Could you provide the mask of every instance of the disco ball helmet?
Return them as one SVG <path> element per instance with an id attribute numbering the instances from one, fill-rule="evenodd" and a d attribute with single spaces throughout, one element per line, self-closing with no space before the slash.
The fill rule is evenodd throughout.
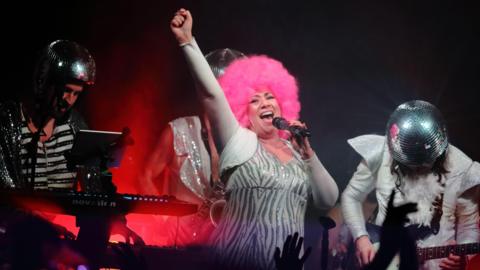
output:
<path id="1" fill-rule="evenodd" d="M 392 157 L 396 161 L 406 166 L 411 167 L 431 166 L 446 150 L 448 146 L 448 140 L 447 131 L 444 119 L 438 109 L 433 105 L 425 101 L 418 100 L 414 100 L 402 104 L 396 108 L 389 118 L 386 129 L 387 144 Z"/>
<path id="2" fill-rule="evenodd" d="M 215 77 L 218 79 L 221 75 L 222 76 L 227 66 L 232 62 L 237 59 L 246 57 L 244 53 L 232 49 L 226 48 L 222 49 L 219 49 L 212 51 L 205 55 L 205 57 L 213 72 Z"/>
<path id="3" fill-rule="evenodd" d="M 91 85 L 95 83 L 96 66 L 93 58 L 86 48 L 72 41 L 64 40 L 56 40 L 48 45 L 44 50 L 40 56 L 34 71 L 34 91 L 37 96 L 41 95 L 45 92 L 47 88 L 53 85 L 58 85 L 70 83 L 74 83 L 84 85 Z"/>

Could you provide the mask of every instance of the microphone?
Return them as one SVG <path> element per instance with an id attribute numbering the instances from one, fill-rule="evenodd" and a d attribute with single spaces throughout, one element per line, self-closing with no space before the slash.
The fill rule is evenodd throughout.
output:
<path id="1" fill-rule="evenodd" d="M 310 131 L 307 129 L 299 126 L 291 125 L 288 122 L 288 121 L 281 117 L 274 117 L 272 121 L 273 126 L 280 130 L 287 130 L 291 132 L 293 136 L 302 137 L 310 137 L 311 135 Z"/>

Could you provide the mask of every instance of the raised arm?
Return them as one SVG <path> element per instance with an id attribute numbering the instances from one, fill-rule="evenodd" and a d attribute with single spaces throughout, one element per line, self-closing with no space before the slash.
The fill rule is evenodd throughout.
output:
<path id="1" fill-rule="evenodd" d="M 191 72 L 194 79 L 197 83 L 198 87 L 196 87 L 199 98 L 206 112 L 211 123 L 213 132 L 218 143 L 221 151 L 239 127 L 239 125 L 220 86 L 192 35 L 192 28 L 193 20 L 189 11 L 184 9 L 180 9 L 176 13 L 171 22 L 170 27 L 174 35 L 182 49 Z"/>

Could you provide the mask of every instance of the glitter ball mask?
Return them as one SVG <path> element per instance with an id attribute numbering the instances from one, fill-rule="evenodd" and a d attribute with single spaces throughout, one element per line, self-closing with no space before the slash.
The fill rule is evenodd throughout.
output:
<path id="1" fill-rule="evenodd" d="M 72 41 L 64 40 L 57 40 L 48 45 L 40 57 L 37 63 L 34 76 L 34 88 L 36 96 L 40 96 L 44 95 L 50 85 L 58 84 L 63 85 L 69 83 L 73 83 L 85 85 L 91 85 L 95 83 L 96 70 L 95 61 L 86 48 Z"/>
<path id="2" fill-rule="evenodd" d="M 433 105 L 427 102 L 419 100 L 415 100 L 401 104 L 392 114 L 387 124 L 387 143 L 393 159 L 404 165 L 412 168 L 425 167 L 431 167 L 439 156 L 443 154 L 448 146 L 448 139 L 445 121 L 437 108 Z"/>

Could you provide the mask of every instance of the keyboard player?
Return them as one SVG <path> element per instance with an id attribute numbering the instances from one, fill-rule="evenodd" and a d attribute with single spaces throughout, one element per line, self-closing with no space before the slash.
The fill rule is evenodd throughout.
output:
<path id="1" fill-rule="evenodd" d="M 79 96 L 90 90 L 95 81 L 96 68 L 94 59 L 86 48 L 72 41 L 59 40 L 49 43 L 40 54 L 34 72 L 33 89 L 27 97 L 20 102 L 7 102 L 0 104 L 0 189 L 20 189 L 33 191 L 42 190 L 72 190 L 76 173 L 67 166 L 66 154 L 71 150 L 75 136 L 78 130 L 87 127 L 81 115 L 73 108 Z M 107 234 L 113 229 L 117 229 L 123 234 L 135 237 L 136 242 L 142 242 L 140 238 L 126 226 L 124 218 L 120 217 L 108 221 L 116 220 L 115 226 L 103 220 L 103 224 L 83 231 L 81 227 L 78 238 L 86 237 L 89 233 L 98 233 L 103 230 Z M 11 213 L 3 213 L 1 218 L 4 225 L 0 232 L 5 231 L 5 225 Z M 88 218 L 82 218 L 81 223 L 99 222 Z"/>

